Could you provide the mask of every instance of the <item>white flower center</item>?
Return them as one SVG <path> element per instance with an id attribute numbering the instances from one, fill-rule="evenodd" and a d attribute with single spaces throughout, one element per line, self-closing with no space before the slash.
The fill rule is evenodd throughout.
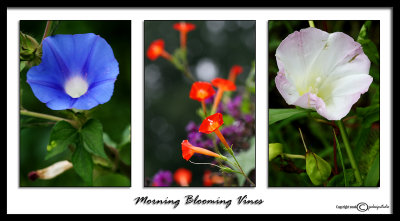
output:
<path id="1" fill-rule="evenodd" d="M 88 88 L 88 85 L 86 81 L 80 76 L 75 76 L 67 80 L 67 81 L 64 86 L 65 92 L 70 96 L 73 98 L 77 98 L 83 95 L 87 92 Z"/>

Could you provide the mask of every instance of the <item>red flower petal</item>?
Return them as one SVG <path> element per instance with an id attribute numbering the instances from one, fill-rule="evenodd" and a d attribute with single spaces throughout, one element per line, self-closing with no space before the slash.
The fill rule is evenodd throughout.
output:
<path id="1" fill-rule="evenodd" d="M 222 89 L 226 91 L 232 91 L 236 90 L 236 88 L 235 84 L 231 81 L 221 78 L 214 78 L 211 83 L 216 87 Z"/>
<path id="2" fill-rule="evenodd" d="M 195 153 L 191 147 L 192 145 L 187 141 L 189 140 L 185 140 L 181 143 L 182 151 L 182 157 L 186 160 L 188 161 L 194 154 Z"/>
<path id="3" fill-rule="evenodd" d="M 191 183 L 192 179 L 192 172 L 189 170 L 184 168 L 180 168 L 174 172 L 174 178 L 175 182 L 181 186 L 187 186 Z"/>
<path id="4" fill-rule="evenodd" d="M 194 24 L 186 22 L 178 22 L 180 23 L 175 23 L 173 26 L 174 29 L 180 31 L 188 32 L 193 30 L 197 27 Z"/>
<path id="5" fill-rule="evenodd" d="M 158 58 L 162 53 L 164 49 L 164 40 L 160 39 L 153 41 L 149 47 L 147 51 L 147 56 L 150 60 L 154 60 Z"/>
<path id="6" fill-rule="evenodd" d="M 243 68 L 242 67 L 238 65 L 235 65 L 231 68 L 230 73 L 232 73 L 234 75 L 238 75 L 242 73 L 243 72 Z"/>
<path id="7" fill-rule="evenodd" d="M 191 90 L 189 96 L 190 98 L 201 102 L 202 101 L 207 99 L 215 94 L 215 91 L 210 83 L 206 82 L 196 82 L 192 84 Z"/>
<path id="8" fill-rule="evenodd" d="M 199 132 L 209 134 L 213 132 L 221 126 L 224 122 L 223 123 L 223 118 L 221 113 L 217 113 L 212 115 L 211 115 L 204 119 L 201 125 L 200 124 Z"/>

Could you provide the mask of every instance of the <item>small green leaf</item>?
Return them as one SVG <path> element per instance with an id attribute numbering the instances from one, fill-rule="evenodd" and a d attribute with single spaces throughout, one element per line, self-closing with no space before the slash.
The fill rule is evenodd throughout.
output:
<path id="1" fill-rule="evenodd" d="M 372 124 L 373 123 L 379 121 L 380 117 L 380 105 L 378 104 L 374 104 L 376 105 L 372 105 L 363 108 L 359 107 L 356 110 L 357 115 L 363 119 L 363 125 L 362 123 L 363 128 L 370 128 Z"/>
<path id="2" fill-rule="evenodd" d="M 313 184 L 318 186 L 324 183 L 329 177 L 331 173 L 331 167 L 329 163 L 320 157 L 316 154 L 310 151 L 309 150 L 306 154 L 306 172 Z"/>
<path id="3" fill-rule="evenodd" d="M 371 21 L 366 21 L 361 28 L 358 36 L 357 41 L 364 40 L 368 38 L 368 33 L 371 26 Z"/>
<path id="4" fill-rule="evenodd" d="M 75 150 L 73 154 L 71 159 L 73 166 L 73 167 L 77 173 L 85 182 L 87 184 L 90 186 L 92 185 L 93 175 L 93 163 L 91 154 L 85 149 L 83 141 L 81 136 L 79 142 L 78 142 Z"/>
<path id="5" fill-rule="evenodd" d="M 102 125 L 99 120 L 94 119 L 90 119 L 83 125 L 80 131 L 80 133 L 82 137 L 82 141 L 84 146 L 87 151 L 91 153 L 99 156 L 104 158 L 108 158 L 107 157 L 104 150 L 103 135 L 103 130 Z"/>
<path id="6" fill-rule="evenodd" d="M 283 120 L 299 114 L 307 113 L 313 111 L 309 109 L 269 109 L 269 125 L 271 125 L 281 120 Z"/>
<path id="7" fill-rule="evenodd" d="M 45 157 L 46 160 L 65 151 L 67 149 L 68 145 L 75 143 L 77 138 L 77 130 L 71 125 L 65 121 L 58 121 L 54 126 L 51 131 L 49 143 L 47 147 L 47 153 Z"/>
<path id="8" fill-rule="evenodd" d="M 224 125 L 226 126 L 231 125 L 235 122 L 235 118 L 232 117 L 232 116 L 226 114 L 224 115 L 223 116 Z"/>

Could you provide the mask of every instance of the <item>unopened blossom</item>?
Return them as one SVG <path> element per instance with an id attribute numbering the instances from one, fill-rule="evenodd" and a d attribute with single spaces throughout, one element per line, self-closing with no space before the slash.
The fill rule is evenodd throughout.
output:
<path id="1" fill-rule="evenodd" d="M 34 94 L 39 100 L 47 105 L 51 109 L 56 110 L 73 109 L 88 110 L 100 104 L 108 102 L 113 94 L 114 84 L 119 73 L 119 65 L 114 56 L 113 51 L 109 44 L 101 36 L 91 33 L 86 34 L 64 35 L 50 36 L 44 39 L 42 48 L 43 54 L 41 63 L 37 66 L 30 68 L 27 74 L 27 82 L 31 87 Z"/>
<path id="2" fill-rule="evenodd" d="M 73 167 L 72 163 L 66 160 L 62 161 L 57 162 L 46 168 L 41 169 L 34 171 L 33 171 L 28 174 L 28 178 L 33 181 L 39 178 L 40 179 L 49 180 L 47 179 L 52 179 Z"/>
<path id="3" fill-rule="evenodd" d="M 303 108 L 316 110 L 322 116 L 329 120 L 340 120 L 348 114 L 353 104 L 356 103 L 362 94 L 368 91 L 370 85 L 373 79 L 369 74 L 370 62 L 368 58 L 364 53 L 361 45 L 348 35 L 341 32 L 330 33 L 314 28 L 306 28 L 291 34 L 284 39 L 276 50 L 276 58 L 279 71 L 275 79 L 276 86 L 282 96 L 289 105 L 295 105 Z"/>

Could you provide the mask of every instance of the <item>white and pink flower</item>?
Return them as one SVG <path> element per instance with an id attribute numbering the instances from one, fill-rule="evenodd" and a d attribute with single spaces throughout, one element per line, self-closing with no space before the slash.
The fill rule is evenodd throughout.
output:
<path id="1" fill-rule="evenodd" d="M 277 88 L 285 100 L 290 105 L 295 105 L 303 108 L 316 110 L 322 116 L 329 120 L 340 120 L 348 114 L 351 108 L 358 100 L 363 93 L 367 92 L 373 79 L 369 74 L 370 62 L 368 58 L 364 53 L 360 44 L 349 36 L 341 32 L 330 33 L 314 28 L 306 28 L 291 34 L 284 39 L 276 50 L 276 57 L 279 70 L 278 74 L 275 79 Z"/>

